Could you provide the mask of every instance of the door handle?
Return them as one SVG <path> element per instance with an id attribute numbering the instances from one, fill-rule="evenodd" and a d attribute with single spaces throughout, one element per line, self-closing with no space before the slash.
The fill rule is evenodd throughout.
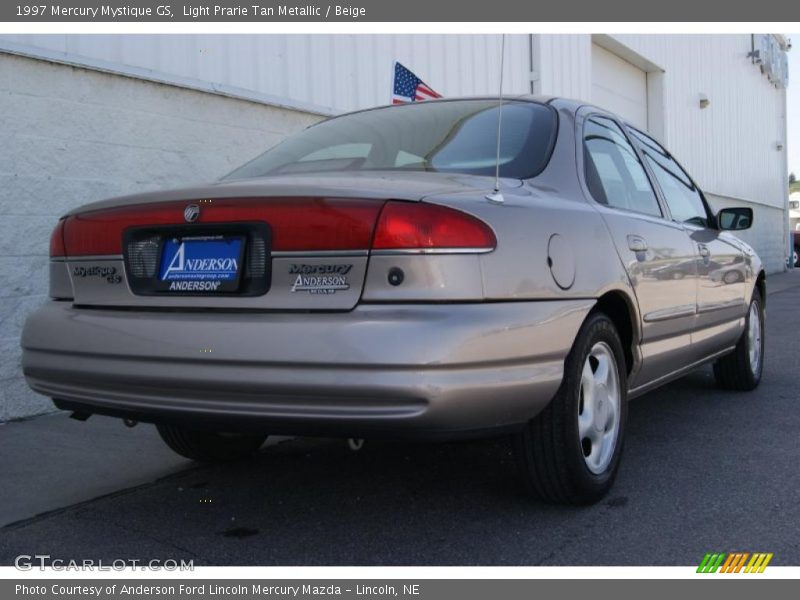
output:
<path id="1" fill-rule="evenodd" d="M 641 236 L 635 235 L 627 235 L 628 246 L 631 251 L 637 252 L 646 252 L 648 248 L 646 241 Z"/>
<path id="2" fill-rule="evenodd" d="M 710 256 L 710 251 L 708 247 L 704 244 L 698 244 L 698 251 L 700 256 L 704 258 L 709 258 Z"/>

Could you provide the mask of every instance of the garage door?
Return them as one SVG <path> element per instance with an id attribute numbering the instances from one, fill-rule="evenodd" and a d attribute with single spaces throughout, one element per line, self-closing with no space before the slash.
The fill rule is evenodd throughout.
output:
<path id="1" fill-rule="evenodd" d="M 615 113 L 637 126 L 647 129 L 647 79 L 646 72 L 596 44 L 592 44 L 592 102 L 598 106 Z"/>

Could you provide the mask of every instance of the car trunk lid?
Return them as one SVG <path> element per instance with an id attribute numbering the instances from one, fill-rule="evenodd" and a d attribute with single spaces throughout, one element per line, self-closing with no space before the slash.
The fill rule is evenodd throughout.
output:
<path id="1" fill-rule="evenodd" d="M 257 309 L 331 310 L 352 308 L 357 302 L 363 285 L 370 243 L 383 200 L 319 197 L 259 197 L 255 198 L 207 198 L 116 206 L 71 215 L 63 222 L 64 261 L 71 277 L 75 304 L 92 306 Z"/>
<path id="2" fill-rule="evenodd" d="M 488 178 L 426 173 L 396 174 L 375 172 L 368 175 L 335 173 L 238 181 L 203 187 L 131 196 L 92 204 L 67 216 L 57 237 L 64 256 L 57 257 L 69 274 L 75 305 L 127 308 L 265 310 L 349 310 L 357 304 L 362 294 L 376 227 L 385 204 L 413 204 L 429 195 L 485 188 Z M 387 243 L 421 240 L 413 222 L 427 217 L 396 210 L 386 212 L 394 228 Z M 452 230 L 451 214 L 429 213 L 441 236 Z M 383 236 L 379 238 L 382 253 L 392 252 Z"/>

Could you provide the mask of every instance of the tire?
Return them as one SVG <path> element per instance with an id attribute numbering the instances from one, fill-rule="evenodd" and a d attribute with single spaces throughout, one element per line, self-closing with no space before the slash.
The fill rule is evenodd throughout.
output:
<path id="1" fill-rule="evenodd" d="M 675 280 L 682 280 L 685 276 L 684 272 L 677 271 L 672 274 L 672 279 Z"/>
<path id="2" fill-rule="evenodd" d="M 795 248 L 793 252 L 793 256 L 794 266 L 796 267 L 800 267 L 800 253 L 799 253 L 797 248 Z"/>
<path id="3" fill-rule="evenodd" d="M 522 481 L 532 496 L 550 503 L 576 505 L 587 505 L 599 501 L 611 488 L 617 473 L 623 445 L 627 412 L 627 375 L 622 344 L 613 322 L 602 312 L 591 314 L 583 324 L 565 361 L 564 376 L 558 391 L 546 408 L 513 437 L 514 452 Z M 608 425 L 608 418 L 617 422 L 613 439 L 605 437 L 612 429 L 599 428 Z M 607 374 L 605 392 L 595 383 L 601 379 L 603 362 Z M 595 390 L 591 395 L 598 403 L 583 404 L 591 389 Z M 601 438 L 597 445 L 588 437 L 583 437 L 586 432 Z M 617 409 L 612 418 L 609 407 Z M 585 455 L 588 441 L 589 455 Z M 612 391 L 615 379 L 616 391 Z"/>
<path id="4" fill-rule="evenodd" d="M 733 352 L 717 360 L 713 366 L 713 370 L 716 382 L 721 389 L 747 391 L 755 389 L 759 384 L 763 372 L 765 339 L 764 330 L 765 316 L 763 300 L 759 291 L 755 288 L 751 301 L 747 316 L 745 320 L 745 329 Z"/>
<path id="5" fill-rule="evenodd" d="M 208 431 L 194 430 L 167 424 L 158 424 L 157 429 L 159 434 L 168 447 L 178 454 L 189 459 L 201 462 L 216 462 L 231 461 L 247 457 L 255 453 L 262 445 L 266 439 L 267 435 L 239 434 L 227 434 Z"/>

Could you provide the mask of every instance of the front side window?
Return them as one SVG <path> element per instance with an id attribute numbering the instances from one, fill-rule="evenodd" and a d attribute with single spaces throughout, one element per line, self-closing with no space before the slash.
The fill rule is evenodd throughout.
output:
<path id="1" fill-rule="evenodd" d="M 665 200 L 674 220 L 703 227 L 708 227 L 708 214 L 700 191 L 694 184 L 689 176 L 661 145 L 647 135 L 632 129 L 631 133 L 640 143 L 646 160 L 663 192 Z"/>
<path id="2" fill-rule="evenodd" d="M 661 212 L 655 193 L 644 169 L 634 149 L 616 122 L 606 117 L 594 116 L 588 119 L 584 128 L 584 139 L 586 178 L 588 188 L 595 200 L 602 204 L 655 216 L 661 216 Z"/>
<path id="3" fill-rule="evenodd" d="M 557 130 L 557 115 L 551 107 L 533 102 L 505 101 L 500 109 L 496 100 L 464 100 L 457 101 L 425 102 L 363 111 L 324 121 L 288 138 L 270 150 L 228 175 L 225 179 L 237 179 L 285 174 L 336 171 L 394 170 L 448 172 L 478 175 L 494 175 L 497 161 L 497 141 L 498 111 L 502 109 L 502 129 L 499 160 L 501 176 L 525 179 L 537 175 L 546 165 L 551 153 Z"/>

